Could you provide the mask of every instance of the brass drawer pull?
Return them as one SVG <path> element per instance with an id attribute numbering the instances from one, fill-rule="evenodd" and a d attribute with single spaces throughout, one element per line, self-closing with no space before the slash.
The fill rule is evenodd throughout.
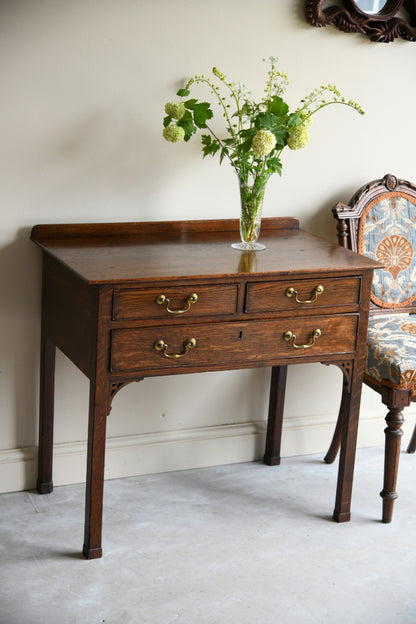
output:
<path id="1" fill-rule="evenodd" d="M 317 300 L 318 296 L 324 292 L 324 289 L 322 285 L 318 285 L 315 289 L 312 298 L 308 300 L 300 300 L 298 297 L 298 291 L 291 287 L 287 288 L 286 292 L 286 296 L 289 297 L 294 297 L 296 302 L 300 304 L 309 304 L 314 302 Z"/>
<path id="2" fill-rule="evenodd" d="M 164 307 L 167 312 L 173 314 L 182 314 L 189 311 L 191 307 L 191 304 L 196 303 L 198 299 L 198 295 L 196 293 L 192 293 L 187 298 L 185 307 L 181 309 L 170 309 L 169 306 L 170 300 L 165 295 L 161 294 L 156 298 L 156 302 L 160 305 Z"/>
<path id="3" fill-rule="evenodd" d="M 179 354 L 168 354 L 167 351 L 168 344 L 161 340 L 156 341 L 153 346 L 156 350 L 161 352 L 163 356 L 169 359 L 178 359 L 184 356 L 188 353 L 190 349 L 194 348 L 196 345 L 196 338 L 190 338 L 183 342 L 184 352 Z"/>
<path id="4" fill-rule="evenodd" d="M 293 348 L 298 349 L 306 349 L 312 347 L 315 343 L 316 338 L 320 337 L 322 332 L 319 328 L 312 330 L 312 338 L 311 342 L 307 344 L 299 345 L 295 344 L 296 340 L 296 335 L 290 331 L 286 331 L 283 337 L 284 337 L 285 341 L 289 342 Z"/>

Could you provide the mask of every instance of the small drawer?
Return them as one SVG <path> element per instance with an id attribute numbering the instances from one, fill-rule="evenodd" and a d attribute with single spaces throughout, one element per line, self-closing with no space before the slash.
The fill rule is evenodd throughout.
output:
<path id="1" fill-rule="evenodd" d="M 236 313 L 238 284 L 220 284 L 218 285 L 207 285 L 173 286 L 175 287 L 165 286 L 143 290 L 126 289 L 114 291 L 113 304 L 113 320 L 129 320 L 150 318 L 197 317 L 207 315 L 227 315 Z"/>
<path id="2" fill-rule="evenodd" d="M 268 364 L 283 358 L 296 360 L 325 355 L 354 352 L 355 348 L 357 319 L 359 315 L 351 314 L 344 315 L 316 316 L 294 320 L 290 319 L 203 324 L 125 329 L 116 329 L 112 331 L 111 349 L 111 372 L 138 370 L 171 368 L 184 369 L 195 367 L 220 368 L 238 367 L 239 361 L 244 366 Z"/>
<path id="3" fill-rule="evenodd" d="M 308 309 L 345 306 L 358 306 L 360 291 L 360 277 L 348 277 L 346 278 L 322 279 L 317 278 L 304 280 L 273 281 L 248 283 L 246 293 L 245 312 L 250 313 Z"/>

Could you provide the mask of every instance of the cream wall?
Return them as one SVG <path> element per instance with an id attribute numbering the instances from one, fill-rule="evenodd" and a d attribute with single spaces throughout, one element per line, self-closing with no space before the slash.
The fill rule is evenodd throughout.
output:
<path id="1" fill-rule="evenodd" d="M 3 0 L 0 9 L 0 83 L 2 87 L 0 122 L 1 275 L 2 279 L 0 393 L 0 491 L 34 487 L 37 425 L 40 294 L 40 253 L 29 240 L 30 228 L 37 223 L 148 220 L 236 217 L 239 211 L 236 179 L 230 168 L 212 160 L 202 161 L 198 138 L 187 145 L 169 145 L 161 137 L 163 105 L 192 73 L 208 73 L 215 64 L 233 79 L 247 83 L 260 97 L 266 68 L 260 59 L 275 54 L 292 81 L 287 98 L 294 108 L 301 97 L 322 83 L 335 82 L 346 95 L 359 101 L 368 114 L 363 118 L 345 107 L 328 109 L 314 124 L 311 143 L 304 151 L 284 153 L 284 174 L 268 183 L 264 215 L 297 215 L 305 229 L 335 240 L 331 206 L 339 199 L 347 200 L 360 184 L 389 172 L 416 180 L 414 111 L 416 96 L 414 76 L 416 44 L 402 41 L 378 45 L 359 35 L 344 34 L 334 28 L 316 29 L 305 23 L 302 0 L 153 0 Z M 146 380 L 126 387 L 115 399 L 108 423 L 107 477 L 255 459 L 261 457 L 267 408 L 269 370 L 253 370 Z M 289 374 L 283 449 L 284 455 L 321 452 L 328 446 L 338 406 L 342 373 L 337 368 L 315 365 L 291 367 Z M 88 381 L 63 355 L 57 354 L 55 484 L 84 480 L 88 395 Z M 382 444 L 384 407 L 364 388 L 359 444 Z M 415 410 L 407 410 L 409 424 L 414 421 Z"/>

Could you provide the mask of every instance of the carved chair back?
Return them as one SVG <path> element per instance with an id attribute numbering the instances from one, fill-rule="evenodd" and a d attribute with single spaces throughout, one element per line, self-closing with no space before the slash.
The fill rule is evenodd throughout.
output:
<path id="1" fill-rule="evenodd" d="M 371 258 L 383 264 L 385 268 L 375 269 L 372 287 L 370 316 L 382 313 L 416 313 L 416 186 L 405 180 L 397 179 L 394 175 L 388 174 L 363 186 L 354 194 L 348 204 L 340 202 L 332 209 L 338 221 L 337 225 L 339 242 L 344 247 Z"/>

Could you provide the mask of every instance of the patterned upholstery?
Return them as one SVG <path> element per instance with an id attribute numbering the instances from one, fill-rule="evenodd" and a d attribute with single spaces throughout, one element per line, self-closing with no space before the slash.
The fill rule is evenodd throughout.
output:
<path id="1" fill-rule="evenodd" d="M 387 380 L 392 387 L 409 388 L 412 393 L 412 398 L 416 398 L 416 320 L 412 316 L 401 314 L 392 314 L 370 320 L 368 325 L 367 344 L 367 357 L 365 369 L 365 373 L 379 382 Z"/>
<path id="2" fill-rule="evenodd" d="M 371 299 L 377 305 L 383 308 L 397 309 L 405 306 L 416 300 L 416 232 L 416 203 L 414 198 L 404 193 L 394 192 L 387 192 L 369 202 L 365 208 L 361 217 L 358 235 L 358 252 L 384 264 L 386 269 L 375 269 L 373 282 Z"/>

